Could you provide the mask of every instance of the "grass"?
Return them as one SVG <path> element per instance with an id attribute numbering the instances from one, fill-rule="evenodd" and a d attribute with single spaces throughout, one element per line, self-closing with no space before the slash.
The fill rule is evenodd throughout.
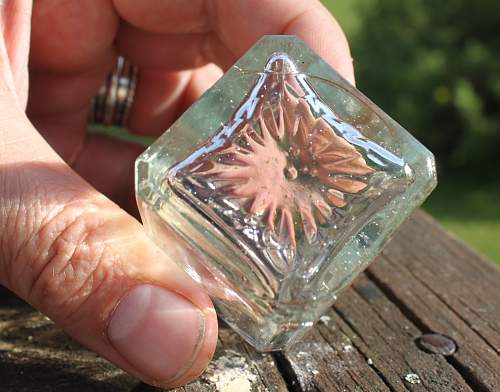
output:
<path id="1" fill-rule="evenodd" d="M 90 124 L 88 129 L 89 133 L 94 134 L 100 134 L 108 136 L 115 139 L 127 141 L 136 143 L 144 146 L 148 146 L 156 139 L 151 137 L 137 135 L 130 132 L 126 129 L 122 127 L 112 126 L 106 126 L 101 124 L 94 123 Z"/>
<path id="2" fill-rule="evenodd" d="M 444 178 L 424 205 L 424 209 L 432 215 L 449 230 L 486 257 L 500 265 L 500 205 L 499 201 L 500 189 L 500 181 L 488 181 L 479 179 L 466 181 L 464 179 Z"/>

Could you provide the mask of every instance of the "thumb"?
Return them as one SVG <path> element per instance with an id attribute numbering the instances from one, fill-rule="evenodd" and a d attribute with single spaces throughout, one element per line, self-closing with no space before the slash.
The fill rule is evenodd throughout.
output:
<path id="1" fill-rule="evenodd" d="M 0 282 L 51 318 L 77 340 L 123 369 L 149 383 L 165 386 L 176 386 L 187 382 L 202 372 L 214 352 L 217 336 L 217 319 L 210 300 L 190 278 L 147 238 L 140 224 L 76 175 L 50 148 L 32 126 L 14 98 L 12 90 L 0 76 Z"/>

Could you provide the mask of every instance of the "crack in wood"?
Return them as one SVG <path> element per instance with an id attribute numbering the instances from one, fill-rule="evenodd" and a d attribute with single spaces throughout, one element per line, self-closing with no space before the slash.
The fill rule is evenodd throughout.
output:
<path id="1" fill-rule="evenodd" d="M 291 392 L 303 392 L 299 381 L 297 375 L 293 369 L 293 367 L 289 361 L 286 357 L 282 352 L 277 352 L 273 353 L 273 359 L 275 359 L 277 367 L 283 378 L 287 386 L 287 389 Z"/>

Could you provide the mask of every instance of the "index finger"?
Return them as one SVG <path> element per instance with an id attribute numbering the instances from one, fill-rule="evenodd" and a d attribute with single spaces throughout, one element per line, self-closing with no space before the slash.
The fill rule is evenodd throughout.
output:
<path id="1" fill-rule="evenodd" d="M 233 63 L 264 34 L 285 34 L 298 36 L 322 57 L 346 79 L 354 84 L 354 75 L 351 56 L 346 37 L 334 17 L 316 0 L 303 1 L 289 0 L 247 0 L 241 1 L 197 0 L 188 2 L 176 0 L 146 0 L 139 2 L 132 0 L 114 0 L 115 9 L 125 21 L 139 29 L 152 33 L 173 35 L 182 34 L 184 40 L 187 35 L 192 35 L 194 45 L 199 45 L 199 53 L 203 53 L 206 62 L 214 62 L 226 69 Z M 205 39 L 200 39 L 200 33 L 205 35 Z M 171 63 L 172 59 L 166 60 Z"/>

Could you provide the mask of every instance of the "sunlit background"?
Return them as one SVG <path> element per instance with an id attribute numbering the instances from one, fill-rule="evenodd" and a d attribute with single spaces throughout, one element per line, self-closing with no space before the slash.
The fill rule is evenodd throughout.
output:
<path id="1" fill-rule="evenodd" d="M 500 33 L 500 0 L 448 0 L 444 2 L 425 0 L 322 0 L 342 26 L 349 40 L 354 60 L 358 88 L 426 145 L 437 156 L 439 185 L 423 207 L 453 233 L 488 258 L 500 264 Z"/>

